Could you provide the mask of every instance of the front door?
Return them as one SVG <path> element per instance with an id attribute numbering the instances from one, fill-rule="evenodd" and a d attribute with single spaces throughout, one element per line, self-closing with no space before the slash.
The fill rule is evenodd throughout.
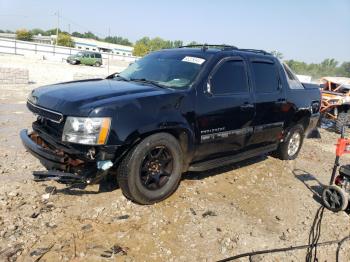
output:
<path id="1" fill-rule="evenodd" d="M 231 154 L 242 149 L 246 143 L 248 135 L 252 133 L 252 121 L 254 117 L 255 111 L 247 74 L 247 63 L 240 57 L 230 57 L 222 60 L 215 66 L 204 88 L 204 92 L 198 92 L 197 98 L 196 109 L 197 114 L 196 119 L 196 127 L 197 137 L 200 137 L 198 149 L 194 157 L 194 161 L 229 153 Z"/>

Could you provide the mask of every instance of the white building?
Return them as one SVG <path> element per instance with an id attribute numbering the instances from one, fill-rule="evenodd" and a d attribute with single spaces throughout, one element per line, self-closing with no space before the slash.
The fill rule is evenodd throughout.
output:
<path id="1" fill-rule="evenodd" d="M 99 41 L 94 39 L 90 39 L 82 38 L 72 37 L 73 40 L 76 48 L 83 50 L 93 51 L 100 52 L 110 52 L 114 54 L 126 56 L 132 56 L 133 51 L 133 47 L 115 44 Z"/>
<path id="2" fill-rule="evenodd" d="M 72 37 L 75 45 L 75 48 L 83 50 L 93 51 L 100 52 L 109 52 L 117 55 L 128 56 L 132 56 L 133 51 L 133 47 L 115 44 L 100 41 L 93 39 L 80 38 L 76 37 Z M 38 35 L 34 35 L 32 42 L 46 44 L 54 44 L 57 35 L 46 36 Z M 0 38 L 16 39 L 16 33 L 0 33 Z"/>

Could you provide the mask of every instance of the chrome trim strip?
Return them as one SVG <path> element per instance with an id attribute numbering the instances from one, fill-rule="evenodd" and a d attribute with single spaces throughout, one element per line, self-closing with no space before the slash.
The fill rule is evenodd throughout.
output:
<path id="1" fill-rule="evenodd" d="M 251 127 L 248 127 L 240 129 L 231 130 L 220 132 L 216 132 L 208 134 L 206 134 L 206 132 L 219 130 L 223 128 L 216 128 L 207 130 L 203 130 L 200 132 L 204 135 L 201 135 L 201 142 L 204 142 L 210 140 L 221 138 L 226 138 L 232 135 L 241 135 L 258 132 L 264 131 L 264 130 L 278 127 L 282 127 L 284 126 L 284 122 L 277 122 L 273 123 L 267 124 Z"/>
<path id="2" fill-rule="evenodd" d="M 61 123 L 63 120 L 63 114 L 62 114 L 58 112 L 53 111 L 39 106 L 34 104 L 28 100 L 27 99 L 27 103 L 28 103 L 32 106 L 41 110 L 46 111 L 50 113 L 55 114 L 60 116 L 60 120 L 58 121 L 52 119 L 46 118 L 47 119 L 53 122 L 57 123 Z"/>
<path id="3" fill-rule="evenodd" d="M 203 135 L 201 137 L 201 142 L 219 138 L 226 138 L 232 135 L 241 135 L 251 133 L 253 132 L 253 127 L 246 127 L 246 128 L 231 130 L 209 134 Z"/>

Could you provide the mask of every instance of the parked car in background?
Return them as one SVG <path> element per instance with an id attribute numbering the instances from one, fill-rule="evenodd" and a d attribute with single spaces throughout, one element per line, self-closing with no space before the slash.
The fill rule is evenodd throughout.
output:
<path id="1" fill-rule="evenodd" d="M 77 183 L 90 184 L 97 183 L 107 175 L 117 180 L 125 196 L 140 204 L 150 204 L 163 200 L 173 193 L 180 182 L 182 173 L 188 171 L 204 171 L 251 157 L 272 152 L 282 160 L 291 160 L 297 157 L 304 138 L 318 123 L 321 96 L 319 86 L 301 83 L 290 69 L 269 53 L 261 50 L 241 49 L 231 46 L 205 46 L 184 47 L 153 52 L 137 61 L 122 72 L 103 79 L 76 81 L 38 88 L 32 91 L 26 105 L 38 117 L 33 124 L 33 131 L 21 130 L 21 138 L 25 146 L 48 170 L 34 173 L 36 181 L 52 179 L 62 183 Z"/>
<path id="2" fill-rule="evenodd" d="M 69 56 L 67 59 L 67 62 L 73 65 L 80 64 L 94 66 L 98 66 L 98 67 L 102 65 L 102 56 L 100 53 L 96 52 L 82 51 L 83 52 L 78 52 L 77 54 Z"/>

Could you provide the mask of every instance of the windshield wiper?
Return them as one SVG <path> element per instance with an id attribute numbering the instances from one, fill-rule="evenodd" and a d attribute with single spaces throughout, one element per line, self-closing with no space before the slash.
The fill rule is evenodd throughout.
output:
<path id="1" fill-rule="evenodd" d="M 131 81 L 125 77 L 121 76 L 119 73 L 115 73 L 113 74 L 112 74 L 106 77 L 106 79 L 112 79 L 124 81 Z"/>
<path id="2" fill-rule="evenodd" d="M 120 80 L 129 82 L 131 80 L 129 79 L 128 79 L 125 77 L 122 76 L 118 74 L 114 76 L 114 78 L 118 78 Z"/>
<path id="3" fill-rule="evenodd" d="M 149 84 L 151 84 L 158 87 L 162 88 L 166 88 L 166 86 L 160 84 L 156 81 L 150 80 L 148 80 L 144 78 L 136 79 L 138 78 L 130 78 L 130 81 L 139 82 Z"/>

